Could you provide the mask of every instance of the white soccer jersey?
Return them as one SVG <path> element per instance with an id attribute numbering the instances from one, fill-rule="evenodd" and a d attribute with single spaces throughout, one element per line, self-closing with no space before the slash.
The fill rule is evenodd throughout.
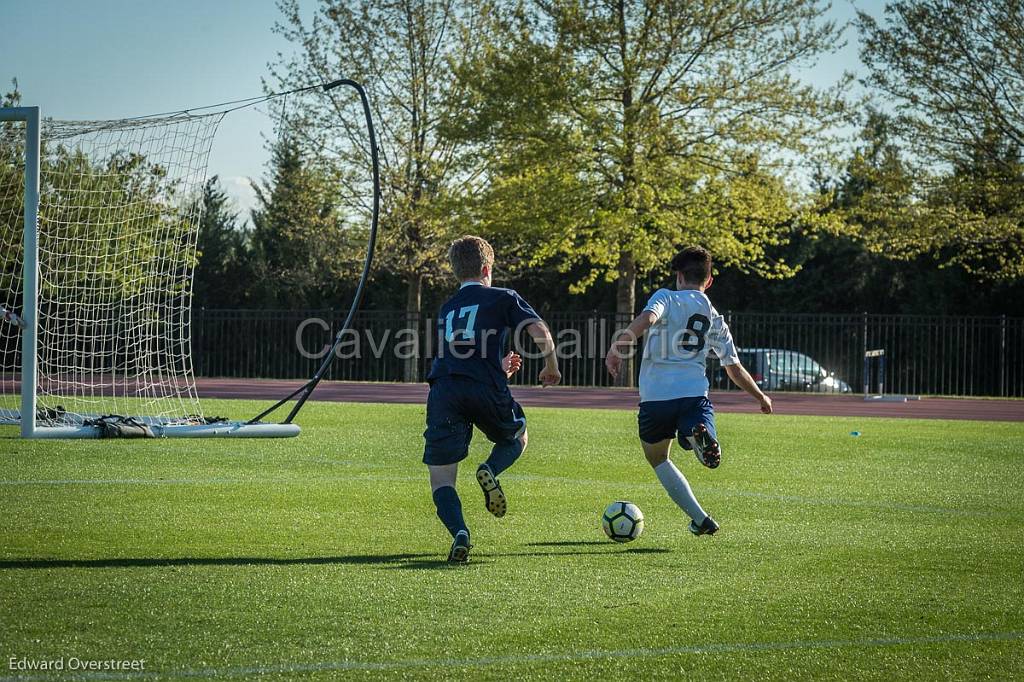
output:
<path id="1" fill-rule="evenodd" d="M 643 310 L 652 312 L 658 317 L 647 334 L 640 371 L 640 402 L 667 400 L 686 397 L 707 396 L 709 387 L 706 375 L 706 358 L 710 351 L 725 365 L 738 364 L 739 360 L 728 325 L 711 304 L 707 296 L 698 290 L 674 290 L 660 289 L 651 298 Z"/>

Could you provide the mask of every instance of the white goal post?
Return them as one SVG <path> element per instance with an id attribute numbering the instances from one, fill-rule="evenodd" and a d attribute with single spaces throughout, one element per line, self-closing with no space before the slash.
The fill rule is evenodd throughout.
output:
<path id="1" fill-rule="evenodd" d="M 15 108 L 0 108 L 0 122 L 24 121 L 25 127 L 24 160 L 23 241 L 22 293 L 23 307 L 19 317 L 21 324 L 17 325 L 21 335 L 20 414 L 34 415 L 36 411 L 36 395 L 35 391 L 37 338 L 35 325 L 37 293 L 37 267 L 26 267 L 24 263 L 34 263 L 38 252 L 37 235 L 40 173 L 39 165 L 40 149 L 40 107 L 19 107 Z M 20 423 L 22 437 L 29 438 L 34 435 L 35 427 L 34 419 L 22 419 Z M 5 316 L 16 314 L 5 309 Z"/>
<path id="2" fill-rule="evenodd" d="M 23 438 L 169 437 L 287 437 L 299 435 L 298 425 L 235 422 L 203 415 L 196 390 L 191 357 L 191 298 L 201 200 L 210 145 L 224 113 L 85 122 L 41 120 L 39 106 L 0 108 L 0 424 L 18 425 Z"/>

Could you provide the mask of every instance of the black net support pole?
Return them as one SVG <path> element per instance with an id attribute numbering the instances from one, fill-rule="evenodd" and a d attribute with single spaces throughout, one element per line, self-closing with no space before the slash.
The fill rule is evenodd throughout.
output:
<path id="1" fill-rule="evenodd" d="M 363 269 L 348 313 L 323 361 L 312 378 L 303 385 L 246 423 L 252 424 L 257 423 L 286 403 L 297 396 L 296 402 L 283 423 L 290 424 L 326 373 L 332 362 L 336 351 L 342 342 L 344 332 L 349 329 L 360 306 L 372 265 L 378 231 L 380 200 L 379 152 L 368 99 L 363 87 L 355 81 L 348 79 L 339 79 L 322 86 L 324 93 L 341 86 L 349 86 L 356 90 L 360 98 L 367 127 L 372 167 L 373 201 L 371 225 Z"/>

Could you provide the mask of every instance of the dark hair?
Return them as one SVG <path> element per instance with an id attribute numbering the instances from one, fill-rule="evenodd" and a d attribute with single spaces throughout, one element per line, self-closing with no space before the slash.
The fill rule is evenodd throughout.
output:
<path id="1" fill-rule="evenodd" d="M 710 253 L 702 247 L 698 246 L 684 248 L 671 260 L 671 267 L 673 271 L 682 274 L 685 283 L 697 285 L 703 284 L 711 276 L 712 268 L 712 258 Z"/>
<path id="2" fill-rule="evenodd" d="M 494 260 L 494 253 L 492 247 L 485 239 L 470 235 L 466 235 L 454 241 L 450 246 L 448 254 L 449 260 L 456 277 L 461 280 L 472 279 L 480 277 L 483 265 L 493 266 Z"/>

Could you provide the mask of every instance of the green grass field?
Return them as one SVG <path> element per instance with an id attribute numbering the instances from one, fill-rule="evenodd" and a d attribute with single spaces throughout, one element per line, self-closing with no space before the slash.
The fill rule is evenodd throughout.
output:
<path id="1" fill-rule="evenodd" d="M 310 403 L 302 416 L 303 436 L 281 441 L 23 442 L 0 430 L 0 679 L 59 679 L 56 674 L 10 671 L 10 658 L 146 659 L 147 679 L 216 678 L 304 679 L 449 678 L 474 679 L 894 679 L 1010 679 L 1024 674 L 1024 424 L 737 415 L 719 415 L 725 463 L 713 472 L 677 451 L 676 460 L 722 529 L 714 538 L 694 538 L 638 451 L 633 412 L 529 409 L 531 446 L 519 463 L 502 477 L 511 510 L 501 521 L 487 514 L 470 469 L 485 457 L 487 443 L 478 435 L 459 484 L 475 546 L 469 566 L 447 567 L 448 535 L 434 515 L 421 454 L 423 407 Z M 600 512 L 614 499 L 632 499 L 646 513 L 647 531 L 632 545 L 614 546 L 600 531 Z M 257 411 L 251 403 L 207 401 L 207 411 L 241 416 Z"/>

